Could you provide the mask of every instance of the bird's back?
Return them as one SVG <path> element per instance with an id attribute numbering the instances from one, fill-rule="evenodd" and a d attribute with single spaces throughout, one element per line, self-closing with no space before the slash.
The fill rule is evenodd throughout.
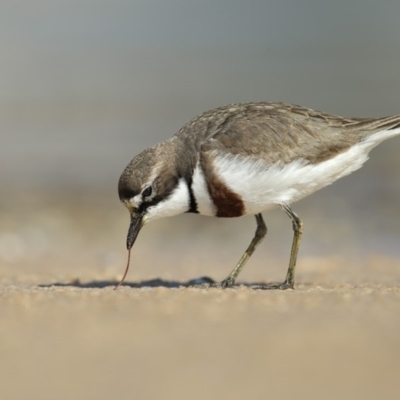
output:
<path id="1" fill-rule="evenodd" d="M 377 119 L 363 118 L 346 118 L 328 114 L 295 105 L 280 103 L 261 102 L 253 103 L 233 104 L 211 110 L 204 113 L 193 119 L 180 129 L 177 135 L 199 151 L 214 151 L 234 155 L 242 155 L 253 158 L 263 159 L 269 164 L 273 164 L 279 161 L 286 164 L 302 158 L 313 164 L 324 161 L 345 150 L 372 134 L 385 129 L 393 129 L 400 126 L 400 116 Z"/>

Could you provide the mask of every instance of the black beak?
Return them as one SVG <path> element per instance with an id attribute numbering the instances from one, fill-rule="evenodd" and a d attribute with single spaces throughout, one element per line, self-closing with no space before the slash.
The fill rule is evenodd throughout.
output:
<path id="1" fill-rule="evenodd" d="M 135 242 L 141 228 L 142 228 L 143 224 L 142 220 L 143 216 L 139 214 L 133 213 L 131 213 L 131 220 L 128 232 L 127 237 L 126 245 L 128 250 L 130 250 Z"/>

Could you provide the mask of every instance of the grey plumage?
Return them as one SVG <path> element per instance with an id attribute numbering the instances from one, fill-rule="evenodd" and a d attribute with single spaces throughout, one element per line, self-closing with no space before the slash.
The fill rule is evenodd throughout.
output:
<path id="1" fill-rule="evenodd" d="M 297 159 L 304 159 L 312 163 L 317 163 L 325 160 L 357 143 L 365 137 L 380 130 L 397 127 L 400 123 L 400 116 L 375 119 L 359 118 L 346 118 L 332 115 L 298 106 L 281 103 L 274 103 L 265 102 L 259 103 L 232 104 L 203 113 L 188 123 L 178 132 L 177 136 L 184 136 L 193 137 L 193 141 L 205 152 L 214 150 L 235 155 L 238 154 L 252 157 L 263 158 L 269 165 L 278 162 L 289 163 Z"/>

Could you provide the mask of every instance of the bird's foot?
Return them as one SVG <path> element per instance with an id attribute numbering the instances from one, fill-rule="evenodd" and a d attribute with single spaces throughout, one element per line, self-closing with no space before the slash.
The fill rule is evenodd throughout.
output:
<path id="1" fill-rule="evenodd" d="M 268 284 L 264 286 L 259 286 L 254 288 L 254 289 L 259 290 L 285 290 L 290 289 L 294 290 L 294 282 L 292 282 L 285 280 L 283 283 L 279 284 Z"/>
<path id="2" fill-rule="evenodd" d="M 233 287 L 234 283 L 234 280 L 227 278 L 220 282 L 216 283 L 206 283 L 199 285 L 195 285 L 194 287 L 199 289 L 203 289 L 214 288 L 223 289 L 231 287 Z"/>

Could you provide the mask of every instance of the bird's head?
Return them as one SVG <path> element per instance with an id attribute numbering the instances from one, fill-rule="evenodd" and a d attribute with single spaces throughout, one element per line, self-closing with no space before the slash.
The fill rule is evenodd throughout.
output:
<path id="1" fill-rule="evenodd" d="M 145 224 L 151 220 L 177 215 L 188 211 L 190 206 L 190 196 L 187 182 L 177 172 L 175 155 L 167 142 L 161 144 L 143 151 L 132 160 L 125 169 L 120 178 L 118 188 L 120 200 L 129 210 L 131 219 L 127 237 L 127 247 L 129 251 L 134 243 L 140 230 Z"/>

